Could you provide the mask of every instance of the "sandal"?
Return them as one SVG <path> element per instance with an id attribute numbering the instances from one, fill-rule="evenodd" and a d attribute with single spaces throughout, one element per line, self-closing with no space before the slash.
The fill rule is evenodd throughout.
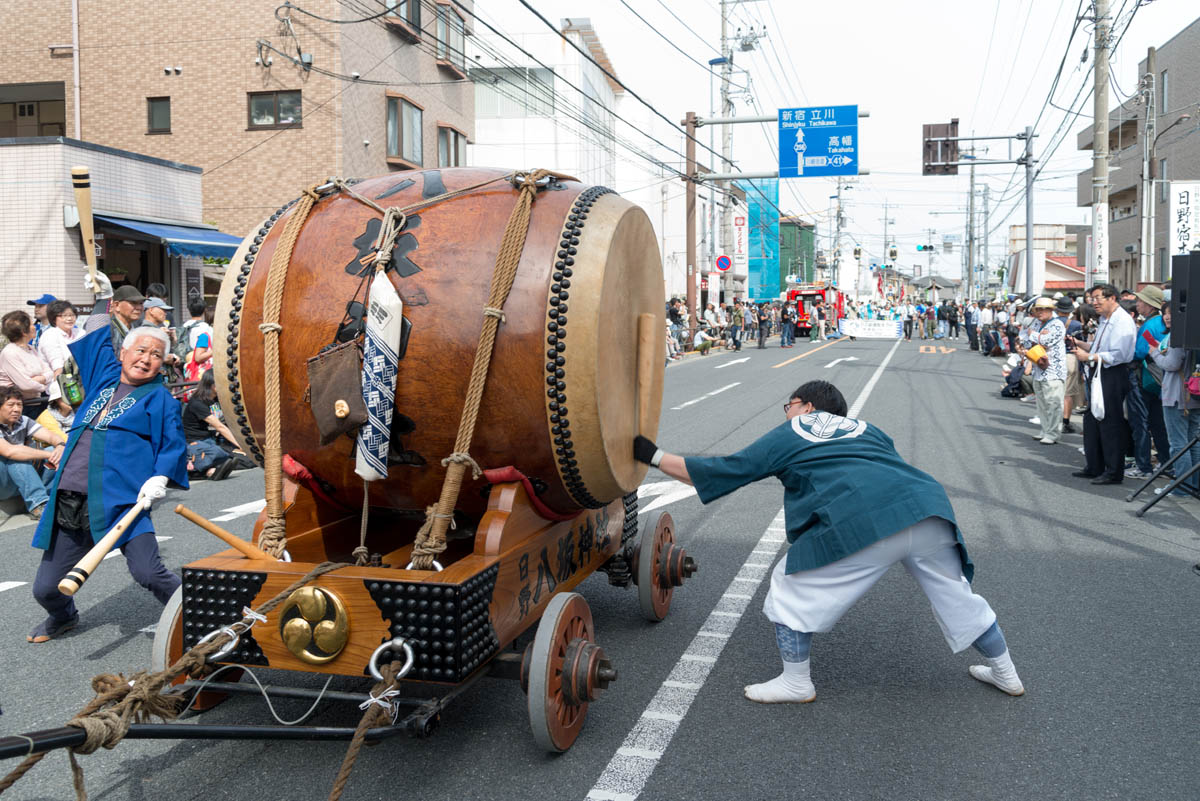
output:
<path id="1" fill-rule="evenodd" d="M 76 614 L 74 617 L 62 622 L 55 621 L 54 617 L 49 617 L 33 629 L 27 637 L 27 642 L 37 644 L 44 643 L 69 631 L 77 625 L 79 618 Z"/>

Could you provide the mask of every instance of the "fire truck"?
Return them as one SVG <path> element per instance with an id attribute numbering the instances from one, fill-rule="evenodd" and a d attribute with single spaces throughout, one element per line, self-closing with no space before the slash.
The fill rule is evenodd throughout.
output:
<path id="1" fill-rule="evenodd" d="M 826 311 L 826 331 L 836 331 L 837 321 L 844 316 L 844 294 L 835 288 L 827 285 L 821 280 L 812 284 L 789 284 L 786 297 L 789 303 L 793 304 L 797 314 L 796 323 L 798 336 L 808 336 L 816 320 L 815 310 L 817 303 L 824 303 Z"/>

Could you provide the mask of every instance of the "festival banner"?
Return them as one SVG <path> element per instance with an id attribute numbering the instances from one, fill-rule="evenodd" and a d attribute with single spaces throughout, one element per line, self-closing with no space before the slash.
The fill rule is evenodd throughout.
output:
<path id="1" fill-rule="evenodd" d="M 838 321 L 838 327 L 840 335 L 868 339 L 899 339 L 903 334 L 903 321 L 894 320 L 848 319 L 844 318 Z"/>

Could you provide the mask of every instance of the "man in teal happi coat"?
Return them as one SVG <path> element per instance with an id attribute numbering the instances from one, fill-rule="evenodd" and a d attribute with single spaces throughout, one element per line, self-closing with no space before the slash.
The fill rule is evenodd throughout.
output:
<path id="1" fill-rule="evenodd" d="M 118 360 L 107 326 L 69 345 L 81 373 L 85 397 L 73 425 L 32 544 L 45 551 L 34 582 L 33 596 L 50 615 L 29 634 L 27 642 L 44 643 L 75 626 L 79 617 L 72 598 L 58 592 L 57 583 L 136 503 L 148 504 L 163 497 L 169 479 L 187 489 L 186 450 L 179 404 L 162 383 L 159 372 L 170 342 L 160 328 L 136 327 L 125 336 Z M 181 580 L 162 564 L 148 511 L 138 516 L 113 549 L 120 548 L 135 579 L 165 605 Z"/>
<path id="2" fill-rule="evenodd" d="M 770 681 L 745 687 L 745 697 L 761 703 L 806 702 L 816 699 L 808 662 L 813 632 L 826 632 L 895 562 L 901 562 L 926 593 L 945 639 L 955 654 L 974 644 L 988 664 L 971 666 L 970 675 L 1015 696 L 1024 692 L 993 611 L 985 599 L 973 593 L 970 584 L 974 572 L 944 488 L 933 478 L 903 461 L 887 434 L 865 421 L 848 418 L 846 402 L 838 389 L 826 381 L 812 381 L 795 390 L 785 407 L 787 420 L 738 453 L 720 457 L 684 457 L 664 452 L 643 436 L 634 440 L 634 457 L 696 487 L 700 500 L 706 504 L 755 481 L 774 475 L 783 483 L 788 549 L 773 571 L 763 613 L 775 624 L 784 673 Z"/>

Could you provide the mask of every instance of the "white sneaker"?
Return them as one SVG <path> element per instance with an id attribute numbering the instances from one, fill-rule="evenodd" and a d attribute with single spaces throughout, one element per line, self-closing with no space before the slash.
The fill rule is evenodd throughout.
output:
<path id="1" fill-rule="evenodd" d="M 1043 437 L 1039 439 L 1039 443 L 1048 445 L 1053 444 L 1057 444 L 1057 440 L 1052 439 L 1048 437 Z"/>
<path id="2" fill-rule="evenodd" d="M 799 662 L 783 662 L 783 672 L 774 679 L 764 683 L 749 685 L 744 688 L 744 694 L 747 699 L 760 703 L 807 703 L 815 700 L 815 688 L 810 679 L 810 659 Z"/>
<path id="3" fill-rule="evenodd" d="M 1028 422 L 1035 425 L 1040 425 L 1041 421 L 1040 422 L 1040 417 L 1034 416 L 1036 417 L 1029 418 Z"/>
<path id="4" fill-rule="evenodd" d="M 1015 670 L 1008 650 L 996 658 L 985 658 L 986 665 L 973 665 L 969 667 L 969 672 L 972 677 L 982 682 L 991 684 L 1011 696 L 1020 696 L 1024 694 L 1025 690 Z"/>

